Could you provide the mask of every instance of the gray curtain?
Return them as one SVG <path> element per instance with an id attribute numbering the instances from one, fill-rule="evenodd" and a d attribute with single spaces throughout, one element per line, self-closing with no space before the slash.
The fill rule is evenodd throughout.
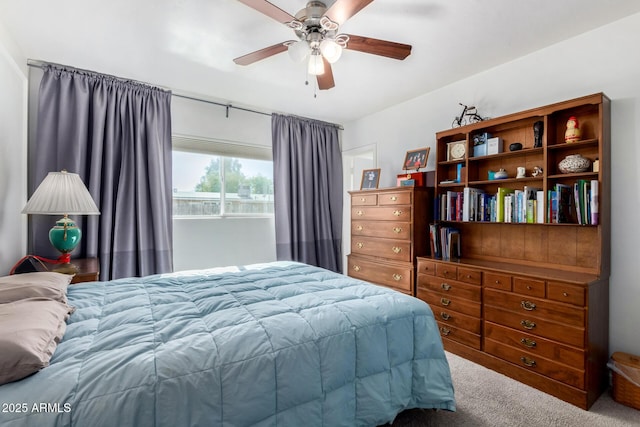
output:
<path id="1" fill-rule="evenodd" d="M 337 126 L 331 124 L 295 117 L 272 114 L 272 135 L 274 170 L 274 205 L 276 232 L 276 251 L 278 260 L 289 260 L 302 262 L 338 272 L 342 271 L 342 207 L 343 203 L 342 162 Z"/>
<path id="2" fill-rule="evenodd" d="M 100 280 L 106 280 L 134 276 L 141 276 L 172 271 L 171 114 L 171 92 L 140 83 L 67 67 L 46 65 L 40 85 L 38 103 L 37 135 L 29 150 L 29 187 L 30 195 L 49 172 L 65 169 L 80 175 L 100 210 L 102 215 L 74 218 L 83 231 L 83 239 L 71 258 L 99 256 L 100 260 Z M 48 241 L 48 232 L 57 218 L 37 215 L 30 218 L 31 252 L 54 257 L 59 256 Z"/>

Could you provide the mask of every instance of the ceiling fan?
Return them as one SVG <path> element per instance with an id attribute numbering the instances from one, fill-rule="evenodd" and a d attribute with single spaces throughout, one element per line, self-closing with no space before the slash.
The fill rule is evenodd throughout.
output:
<path id="1" fill-rule="evenodd" d="M 336 62 L 344 49 L 353 50 L 400 60 L 405 59 L 411 52 L 412 46 L 404 44 L 361 36 L 338 33 L 339 26 L 374 0 L 337 0 L 328 9 L 323 1 L 309 1 L 304 9 L 300 10 L 294 17 L 266 0 L 237 0 L 242 3 L 293 29 L 298 39 L 287 41 L 261 49 L 234 59 L 235 64 L 247 65 L 283 52 L 287 50 L 293 60 L 300 62 L 308 59 L 308 70 L 310 74 L 316 75 L 319 89 L 326 90 L 335 86 L 331 64 Z"/>

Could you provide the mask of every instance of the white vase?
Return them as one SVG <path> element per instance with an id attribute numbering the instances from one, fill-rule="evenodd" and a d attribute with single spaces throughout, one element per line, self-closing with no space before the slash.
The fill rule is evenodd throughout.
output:
<path id="1" fill-rule="evenodd" d="M 579 154 L 567 155 L 563 160 L 559 162 L 558 167 L 561 173 L 573 173 L 584 172 L 588 170 L 591 165 L 591 161 Z"/>

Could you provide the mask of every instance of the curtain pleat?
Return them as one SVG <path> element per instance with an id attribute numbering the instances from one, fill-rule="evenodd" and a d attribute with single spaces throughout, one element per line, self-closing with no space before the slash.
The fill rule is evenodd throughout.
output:
<path id="1" fill-rule="evenodd" d="M 30 147 L 30 192 L 33 192 L 48 172 L 65 169 L 79 174 L 92 195 L 101 212 L 99 216 L 74 218 L 83 231 L 83 238 L 73 257 L 100 257 L 101 280 L 169 272 L 173 269 L 172 261 L 171 124 L 171 93 L 161 89 L 96 73 L 61 66 L 45 65 L 39 93 L 37 134 L 34 147 Z M 48 256 L 58 256 L 48 241 L 48 230 L 53 225 L 55 218 L 43 216 L 32 216 L 30 225 L 34 252 Z"/>
<path id="2" fill-rule="evenodd" d="M 276 254 L 278 260 L 289 260 L 302 262 L 338 272 L 342 272 L 342 161 L 337 127 L 326 123 L 284 115 L 272 114 L 272 135 L 274 170 L 274 207 L 276 230 Z"/>

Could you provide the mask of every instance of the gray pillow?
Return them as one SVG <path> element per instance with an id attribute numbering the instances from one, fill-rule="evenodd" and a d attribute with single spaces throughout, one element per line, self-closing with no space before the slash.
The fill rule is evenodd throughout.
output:
<path id="1" fill-rule="evenodd" d="M 50 298 L 65 303 L 67 302 L 66 296 L 67 288 L 73 277 L 72 275 L 58 273 L 56 272 L 34 272 L 0 277 L 0 304 L 12 302 L 28 298 L 41 297 Z"/>
<path id="2" fill-rule="evenodd" d="M 43 298 L 32 298 L 18 301 L 12 303 L 0 304 L 0 359 L 0 384 L 16 381 L 32 374 L 47 366 L 54 352 L 66 329 L 66 320 L 73 309 L 65 304 L 51 299 Z"/>

